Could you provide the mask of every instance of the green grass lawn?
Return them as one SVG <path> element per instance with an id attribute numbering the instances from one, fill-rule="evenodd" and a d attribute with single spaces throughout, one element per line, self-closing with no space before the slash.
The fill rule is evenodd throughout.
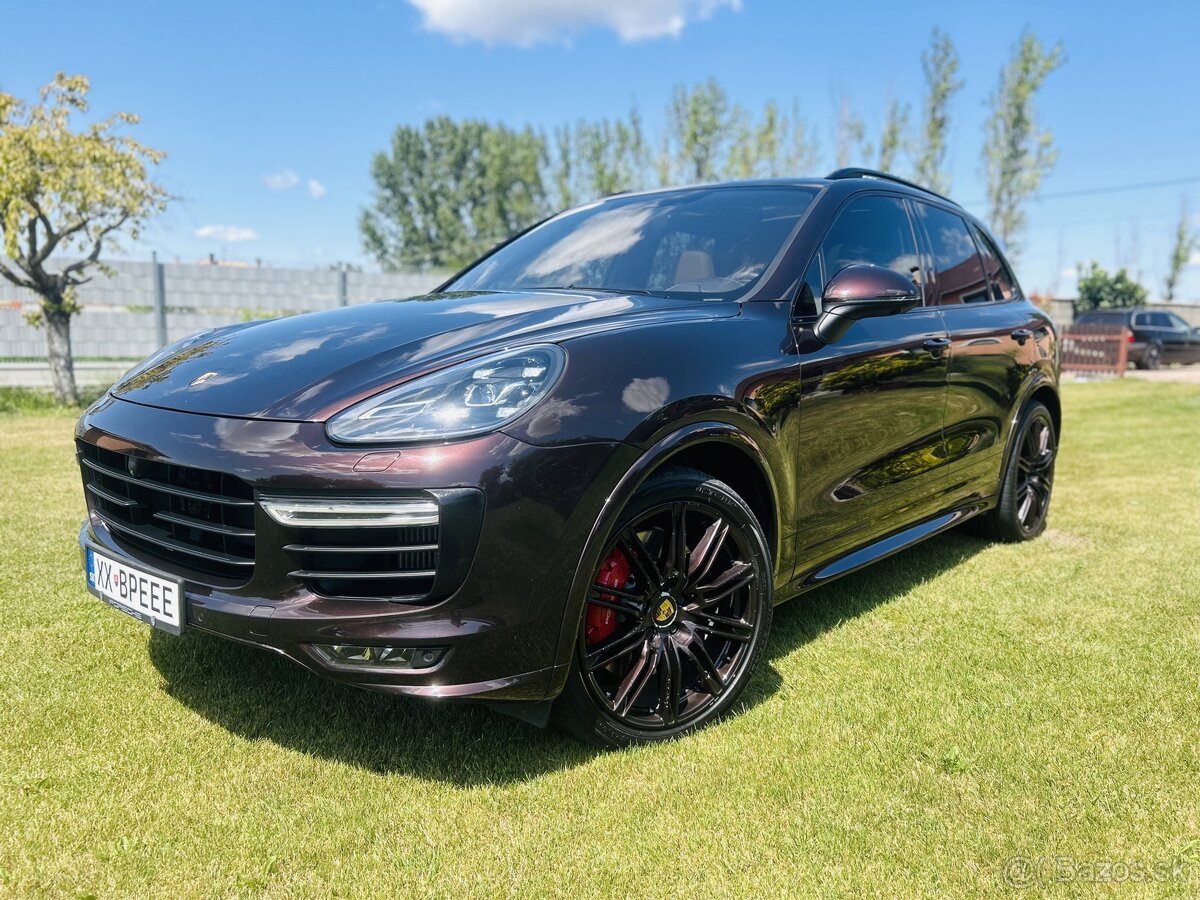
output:
<path id="1" fill-rule="evenodd" d="M 1040 859 L 1030 893 L 1085 894 L 1092 886 L 1065 876 L 1120 879 L 1154 867 L 1136 891 L 1195 896 L 1200 885 L 1200 388 L 1126 381 L 1065 387 L 1065 431 L 1049 531 L 1028 546 L 993 545 L 951 532 L 779 609 L 765 667 L 750 684 L 741 715 L 675 744 L 606 754 L 472 706 L 426 706 L 332 685 L 266 653 L 190 633 L 181 639 L 153 633 L 87 594 L 74 539 L 83 508 L 67 413 L 0 415 L 0 624 L 0 894 L 23 896 L 553 895 L 726 896 L 733 894 L 965 895 L 1005 893 L 1004 862 L 1017 855 Z"/>

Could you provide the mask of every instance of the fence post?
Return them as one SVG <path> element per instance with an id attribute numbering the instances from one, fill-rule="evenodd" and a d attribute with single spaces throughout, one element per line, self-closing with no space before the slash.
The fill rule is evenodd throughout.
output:
<path id="1" fill-rule="evenodd" d="M 154 292 L 154 308 L 156 320 L 156 336 L 158 348 L 161 349 L 167 345 L 167 325 L 165 295 L 165 277 L 163 264 L 158 262 L 156 251 L 152 256 Z"/>
<path id="2" fill-rule="evenodd" d="M 338 272 L 338 306 L 343 307 L 348 306 L 348 284 L 346 263 L 339 263 Z"/>

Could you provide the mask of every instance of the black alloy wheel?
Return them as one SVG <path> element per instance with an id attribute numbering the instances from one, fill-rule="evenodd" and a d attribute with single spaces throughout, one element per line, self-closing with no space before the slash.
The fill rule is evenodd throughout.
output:
<path id="1" fill-rule="evenodd" d="M 1045 405 L 1035 401 L 1026 408 L 1017 427 L 1009 459 L 1002 476 L 999 503 L 982 518 L 986 535 L 1002 541 L 1013 542 L 1031 539 L 1041 534 L 1044 529 L 1051 500 L 1057 447 L 1056 431 L 1053 418 Z"/>
<path id="2" fill-rule="evenodd" d="M 575 669 L 555 712 L 560 723 L 595 744 L 617 746 L 666 739 L 707 724 L 733 705 L 763 649 L 771 618 L 771 573 L 762 529 L 752 511 L 727 485 L 691 469 L 670 468 L 650 479 L 629 504 L 603 552 L 600 565 L 588 588 L 583 618 L 578 634 Z"/>
<path id="3" fill-rule="evenodd" d="M 1034 416 L 1030 421 L 1022 439 L 1017 461 L 1016 495 L 1018 504 L 1016 513 L 1018 524 L 1028 532 L 1040 531 L 1044 524 L 1050 503 L 1055 457 L 1053 426 L 1047 417 Z"/>

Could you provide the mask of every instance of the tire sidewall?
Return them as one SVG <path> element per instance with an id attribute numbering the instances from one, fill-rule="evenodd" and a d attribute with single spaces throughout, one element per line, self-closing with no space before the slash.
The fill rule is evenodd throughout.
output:
<path id="1" fill-rule="evenodd" d="M 1148 370 L 1155 370 L 1159 368 L 1161 363 L 1161 347 L 1157 344 L 1151 344 L 1147 349 L 1145 367 Z"/>
<path id="2" fill-rule="evenodd" d="M 740 530 L 749 547 L 757 572 L 754 599 L 757 624 L 745 662 L 735 683 L 698 719 L 670 729 L 640 729 L 624 724 L 601 707 L 579 666 L 577 638 L 572 655 L 572 670 L 563 693 L 556 702 L 556 713 L 563 724 L 590 742 L 613 747 L 670 740 L 717 721 L 736 704 L 765 651 L 773 612 L 773 576 L 770 558 L 762 528 L 747 504 L 724 483 L 693 470 L 673 467 L 651 477 L 635 494 L 622 512 L 614 528 L 605 538 L 605 545 L 630 522 L 649 511 L 673 501 L 690 500 L 710 506 Z M 586 610 L 586 597 L 579 601 Z M 580 614 L 580 628 L 584 617 Z"/>

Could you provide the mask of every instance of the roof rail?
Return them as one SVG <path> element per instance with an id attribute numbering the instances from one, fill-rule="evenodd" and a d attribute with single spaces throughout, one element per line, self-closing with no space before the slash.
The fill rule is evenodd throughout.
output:
<path id="1" fill-rule="evenodd" d="M 848 168 L 840 168 L 828 174 L 826 178 L 830 180 L 838 180 L 854 178 L 870 178 L 888 181 L 904 185 L 934 196 L 953 204 L 959 206 L 957 202 L 924 186 L 885 172 L 859 167 L 850 167 Z"/>

